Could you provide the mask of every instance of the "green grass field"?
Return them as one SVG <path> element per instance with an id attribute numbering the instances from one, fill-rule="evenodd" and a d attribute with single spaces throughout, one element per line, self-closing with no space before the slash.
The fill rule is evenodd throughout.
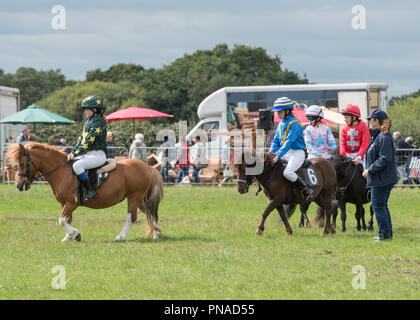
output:
<path id="1" fill-rule="evenodd" d="M 390 202 L 394 233 L 394 241 L 375 243 L 370 239 L 377 234 L 376 220 L 374 232 L 357 232 L 353 205 L 348 205 L 347 233 L 341 233 L 338 226 L 337 234 L 322 237 L 320 228 L 298 229 L 299 213 L 290 218 L 294 234 L 290 237 L 285 236 L 285 229 L 276 211 L 268 218 L 264 235 L 260 238 L 254 235 L 262 211 L 267 201 L 264 195 L 255 196 L 256 187 L 245 195 L 238 194 L 235 188 L 215 188 L 207 187 L 179 188 L 169 187 L 165 189 L 165 197 L 160 207 L 160 224 L 164 237 L 156 241 L 144 238 L 145 218 L 143 214 L 131 230 L 125 242 L 112 242 L 123 226 L 126 215 L 126 202 L 105 210 L 76 209 L 73 224 L 82 233 L 82 242 L 60 243 L 65 234 L 63 228 L 56 223 L 61 209 L 53 197 L 49 185 L 36 185 L 26 192 L 19 193 L 15 186 L 0 185 L 0 299 L 361 299 L 420 299 L 420 189 L 397 189 L 392 192 Z M 366 289 L 354 289 L 352 267 L 362 265 L 366 271 Z M 59 275 L 51 271 L 57 264 L 65 268 L 66 289 L 53 289 L 52 280 Z M 308 216 L 313 217 L 315 205 L 311 205 Z"/>

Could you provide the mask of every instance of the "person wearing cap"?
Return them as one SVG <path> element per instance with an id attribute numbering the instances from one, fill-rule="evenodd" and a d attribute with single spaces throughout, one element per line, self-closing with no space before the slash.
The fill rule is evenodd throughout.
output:
<path id="1" fill-rule="evenodd" d="M 105 107 L 100 97 L 94 96 L 89 96 L 84 99 L 81 107 L 87 120 L 83 128 L 82 135 L 80 136 L 76 145 L 67 157 L 68 161 L 73 160 L 75 156 L 81 156 L 79 160 L 75 161 L 72 166 L 75 173 L 86 188 L 88 192 L 83 201 L 97 197 L 97 193 L 90 183 L 88 176 L 85 170 L 95 168 L 105 163 L 106 159 L 107 146 L 106 142 L 107 132 L 107 121 L 104 115 Z"/>
<path id="2" fill-rule="evenodd" d="M 288 180 L 295 183 L 302 194 L 305 201 L 309 200 L 313 196 L 313 191 L 300 176 L 295 173 L 302 165 L 305 159 L 305 143 L 303 135 L 303 125 L 293 116 L 292 112 L 294 105 L 290 99 L 286 97 L 279 97 L 274 103 L 272 111 L 277 113 L 281 121 L 278 127 L 269 152 L 275 154 L 273 161 L 275 163 L 281 158 L 288 161 L 283 173 L 284 177 Z"/>
<path id="3" fill-rule="evenodd" d="M 349 104 L 341 112 L 344 116 L 346 124 L 341 131 L 340 138 L 340 154 L 341 154 L 350 158 L 353 159 L 354 163 L 358 164 L 364 159 L 367 149 L 369 145 L 371 136 L 368 128 L 365 122 L 360 119 L 361 115 L 359 107 L 357 105 Z"/>
<path id="4" fill-rule="evenodd" d="M 363 176 L 368 179 L 366 187 L 371 189 L 371 201 L 373 210 L 377 221 L 379 234 L 373 239 L 376 241 L 381 241 L 393 238 L 391 218 L 388 206 L 388 200 L 391 192 L 394 186 L 397 182 L 398 178 L 395 160 L 395 148 L 392 135 L 390 131 L 392 124 L 385 111 L 380 110 L 376 110 L 367 118 L 372 130 L 372 140 L 366 153 L 366 165 L 367 169 L 363 172 Z"/>
<path id="5" fill-rule="evenodd" d="M 306 111 L 305 114 L 311 124 L 305 129 L 304 134 L 304 138 L 306 147 L 308 154 L 308 159 L 309 159 L 321 156 L 327 159 L 331 158 L 333 153 L 337 148 L 335 141 L 330 128 L 324 124 L 322 124 L 322 120 L 324 117 L 324 113 L 321 107 L 316 105 L 310 105 Z"/>

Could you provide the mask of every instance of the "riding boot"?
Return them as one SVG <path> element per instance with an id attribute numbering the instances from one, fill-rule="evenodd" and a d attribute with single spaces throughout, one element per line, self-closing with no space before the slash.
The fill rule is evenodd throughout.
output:
<path id="1" fill-rule="evenodd" d="M 302 194 L 305 201 L 309 200 L 312 196 L 313 195 L 313 191 L 312 188 L 309 187 L 302 178 L 298 175 L 297 178 L 296 183 L 299 190 Z"/>
<path id="2" fill-rule="evenodd" d="M 92 186 L 89 179 L 87 178 L 88 179 L 81 180 L 81 181 L 87 190 L 87 194 L 85 196 L 84 201 L 97 197 L 97 194 L 95 190 Z"/>

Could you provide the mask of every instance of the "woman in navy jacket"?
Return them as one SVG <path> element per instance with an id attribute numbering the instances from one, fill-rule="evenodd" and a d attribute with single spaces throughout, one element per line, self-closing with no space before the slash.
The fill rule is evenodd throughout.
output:
<path id="1" fill-rule="evenodd" d="M 392 135 L 390 129 L 392 124 L 386 113 L 381 110 L 375 110 L 368 118 L 371 129 L 371 141 L 366 154 L 366 165 L 367 169 L 363 172 L 363 176 L 367 179 L 367 187 L 371 189 L 371 201 L 378 225 L 379 233 L 378 237 L 374 237 L 374 241 L 381 241 L 387 239 L 393 239 L 391 218 L 388 206 L 388 201 L 391 191 L 398 180 L 395 159 L 395 148 Z"/>

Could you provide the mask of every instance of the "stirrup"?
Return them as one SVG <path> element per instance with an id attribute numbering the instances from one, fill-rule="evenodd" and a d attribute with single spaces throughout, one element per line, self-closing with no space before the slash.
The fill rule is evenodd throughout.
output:
<path id="1" fill-rule="evenodd" d="M 88 190 L 84 197 L 83 201 L 85 201 L 95 198 L 97 198 L 98 195 L 97 195 L 96 191 L 92 189 L 93 190 Z"/>
<path id="2" fill-rule="evenodd" d="M 310 200 L 312 198 L 313 194 L 313 190 L 311 188 L 307 187 L 305 188 L 301 190 L 300 190 L 303 197 L 305 201 Z"/>

